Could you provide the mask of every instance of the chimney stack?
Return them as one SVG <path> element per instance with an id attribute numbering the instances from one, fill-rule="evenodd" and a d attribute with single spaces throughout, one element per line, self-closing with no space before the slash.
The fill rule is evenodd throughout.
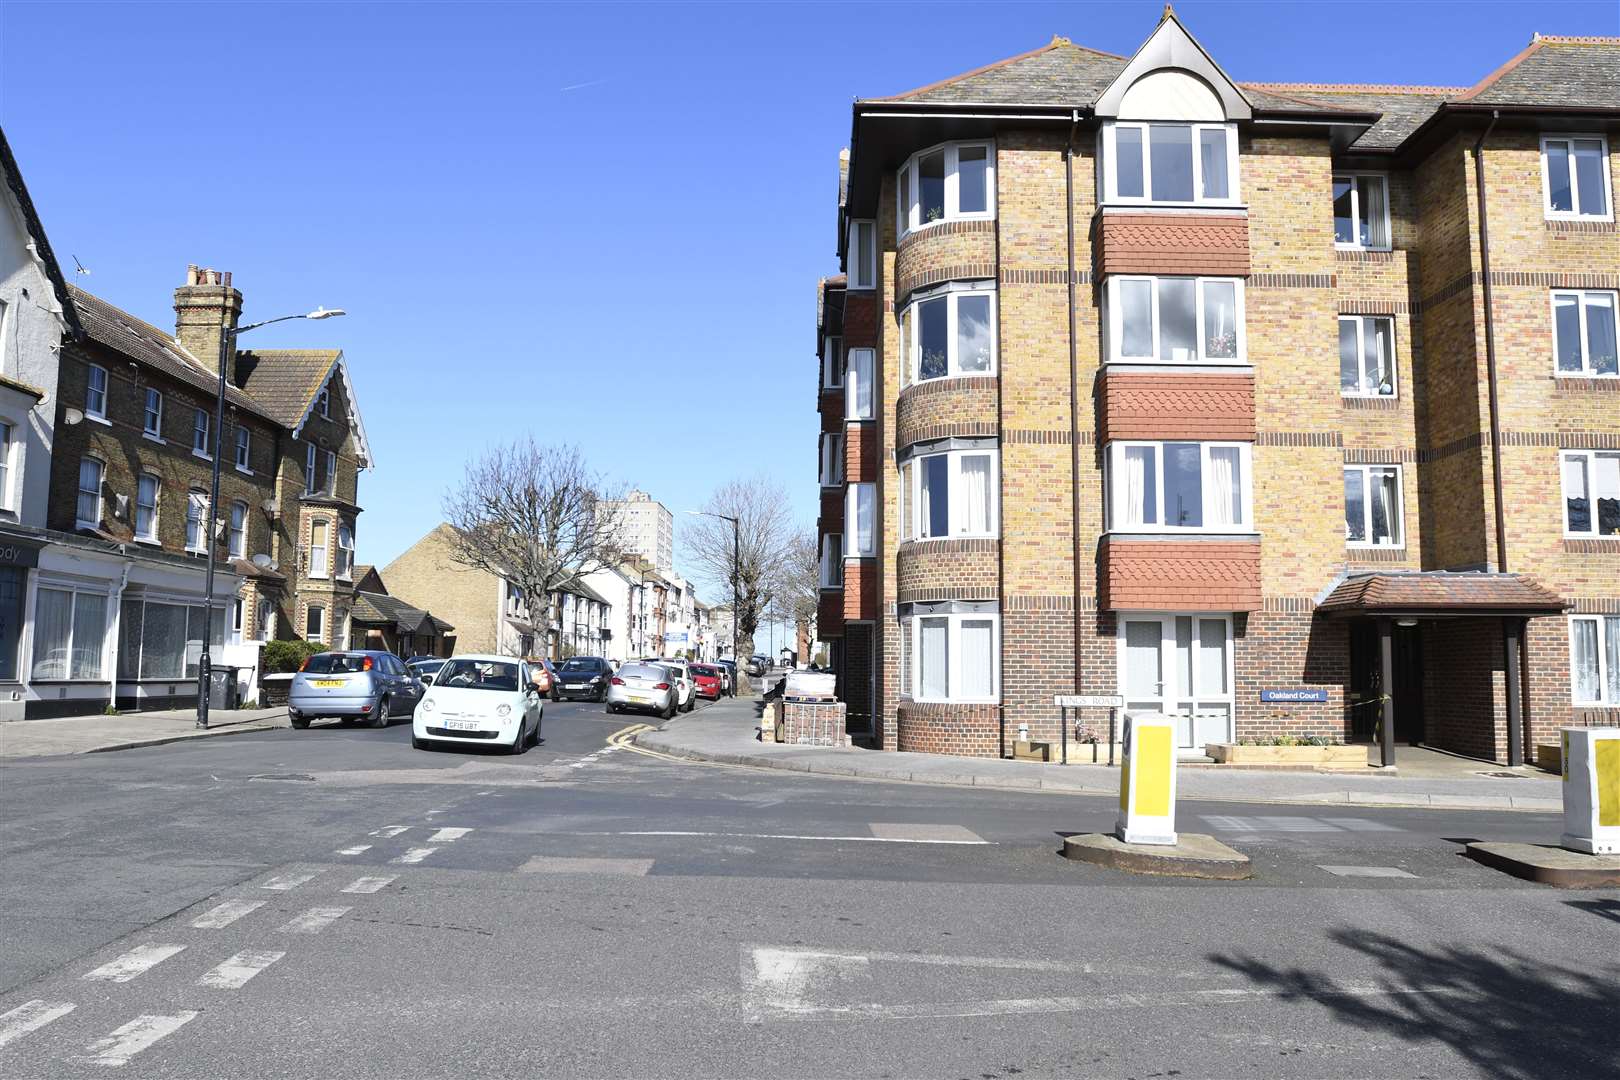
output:
<path id="1" fill-rule="evenodd" d="M 220 338 L 222 328 L 237 326 L 242 306 L 242 294 L 231 285 L 231 273 L 205 269 L 193 264 L 188 267 L 186 284 L 175 290 L 176 338 L 186 350 L 217 372 L 223 362 L 227 380 L 235 386 L 235 341 L 231 341 L 227 356 L 221 356 Z"/>

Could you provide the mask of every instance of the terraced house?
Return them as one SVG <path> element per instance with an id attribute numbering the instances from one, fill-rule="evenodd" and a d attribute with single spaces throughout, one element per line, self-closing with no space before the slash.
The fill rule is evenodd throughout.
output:
<path id="1" fill-rule="evenodd" d="M 1129 59 L 1064 41 L 907 93 L 855 102 L 851 146 L 840 161 L 839 275 L 821 282 L 818 306 L 822 578 L 820 636 L 832 640 L 852 731 L 887 749 L 1005 754 L 1018 724 L 1057 739 L 1056 694 L 1122 695 L 1128 707 L 1178 716 L 1181 748 L 1285 733 L 1416 741 L 1510 762 L 1561 725 L 1620 719 L 1620 386 L 1615 353 L 1620 250 L 1613 207 L 1620 114 L 1620 39 L 1542 37 L 1471 87 L 1236 83 L 1170 11 Z M 1080 724 L 1106 732 L 1106 712 L 1085 711 Z"/>

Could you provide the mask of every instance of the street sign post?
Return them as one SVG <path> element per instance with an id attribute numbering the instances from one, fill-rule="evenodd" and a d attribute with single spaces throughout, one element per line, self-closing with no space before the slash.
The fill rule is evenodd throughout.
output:
<path id="1" fill-rule="evenodd" d="M 1113 765 L 1114 732 L 1118 721 L 1118 710 L 1123 707 L 1124 701 L 1123 697 L 1118 695 L 1055 695 L 1054 702 L 1060 710 L 1061 747 L 1061 763 L 1067 765 L 1068 720 L 1066 710 L 1092 707 L 1110 709 L 1110 729 L 1109 733 L 1110 747 L 1109 766 Z M 1094 764 L 1096 759 L 1094 748 Z"/>

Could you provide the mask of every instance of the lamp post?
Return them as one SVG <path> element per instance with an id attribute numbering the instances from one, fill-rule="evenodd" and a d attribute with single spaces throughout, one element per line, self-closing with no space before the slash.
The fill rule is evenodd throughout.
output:
<path id="1" fill-rule="evenodd" d="M 223 423 L 227 384 L 227 362 L 232 344 L 240 334 L 269 324 L 296 319 L 318 320 L 346 315 L 344 309 L 318 309 L 304 314 L 289 315 L 261 321 L 238 327 L 222 326 L 220 333 L 216 405 L 214 421 L 210 492 L 205 533 L 207 556 L 204 596 L 205 621 L 199 665 L 198 698 L 196 728 L 207 729 L 209 725 L 209 695 L 211 670 L 212 594 L 217 558 L 217 511 L 223 447 Z"/>
<path id="2" fill-rule="evenodd" d="M 731 580 L 733 595 L 733 621 L 732 638 L 733 654 L 732 659 L 737 671 L 737 678 L 741 680 L 743 669 L 739 654 L 740 602 L 740 523 L 738 518 L 721 513 L 693 510 L 686 510 L 687 514 L 697 516 L 709 516 L 729 521 L 733 526 L 733 555 Z"/>

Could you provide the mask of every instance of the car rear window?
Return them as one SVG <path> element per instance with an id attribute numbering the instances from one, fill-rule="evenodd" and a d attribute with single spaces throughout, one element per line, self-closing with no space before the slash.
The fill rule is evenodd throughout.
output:
<path id="1" fill-rule="evenodd" d="M 663 680 L 669 676 L 665 669 L 648 665 L 631 664 L 623 666 L 618 673 L 621 678 L 629 678 Z"/>
<path id="2" fill-rule="evenodd" d="M 306 673 L 323 674 L 337 674 L 357 672 L 364 670 L 365 657 L 360 654 L 330 652 L 311 655 L 303 669 Z"/>

